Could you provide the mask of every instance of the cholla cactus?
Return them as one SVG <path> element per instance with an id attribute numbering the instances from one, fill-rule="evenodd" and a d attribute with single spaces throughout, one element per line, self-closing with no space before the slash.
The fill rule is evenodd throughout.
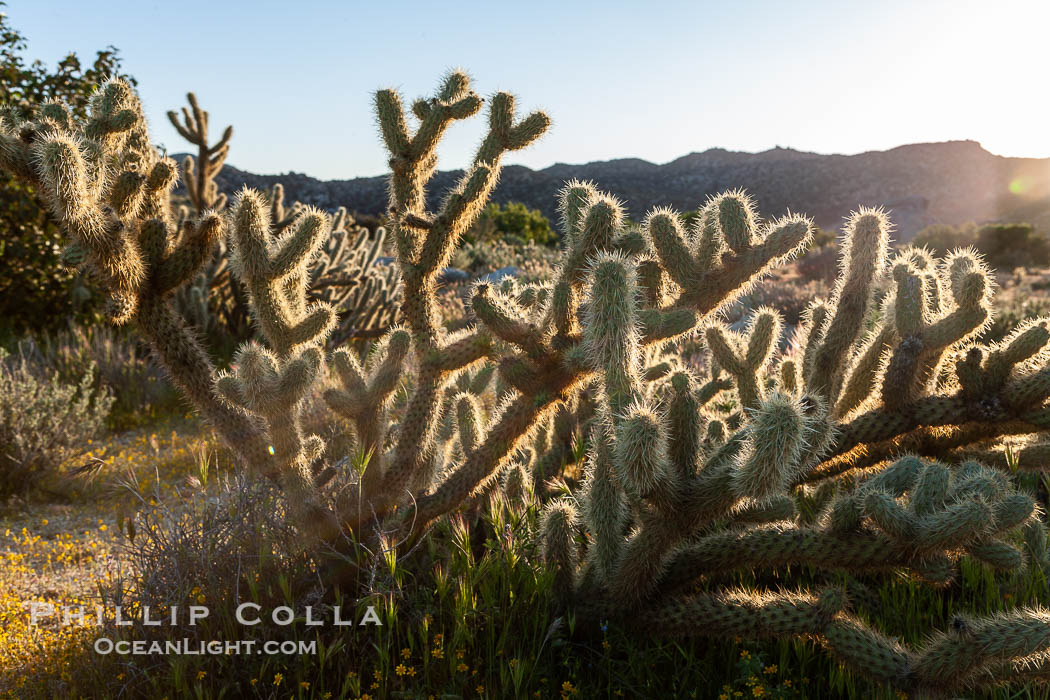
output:
<path id="1" fill-rule="evenodd" d="M 191 92 L 186 95 L 191 109 L 182 108 L 182 123 L 174 110 L 167 113 L 170 122 L 180 135 L 192 144 L 198 147 L 198 155 L 196 160 L 188 154 L 183 163 L 183 175 L 190 201 L 198 214 L 207 210 L 217 211 L 223 209 L 226 203 L 226 195 L 219 192 L 215 179 L 221 170 L 229 151 L 229 143 L 233 134 L 233 126 L 227 126 L 218 142 L 213 145 L 209 144 L 208 132 L 209 122 L 209 113 L 199 107 L 195 94 Z"/>
<path id="2" fill-rule="evenodd" d="M 383 252 L 386 234 L 382 227 L 371 233 L 365 226 L 359 226 L 345 208 L 341 207 L 332 216 L 330 233 L 308 267 L 310 297 L 329 304 L 339 312 L 339 321 L 329 343 L 336 346 L 352 339 L 377 337 L 396 324 L 399 312 L 400 279 L 398 266 L 377 264 L 377 260 Z M 248 299 L 240 286 L 231 277 L 229 268 L 230 252 L 224 240 L 220 240 L 216 251 L 192 283 L 180 289 L 176 297 L 177 306 L 191 323 L 227 345 L 252 336 L 252 321 Z M 228 125 L 216 144 L 208 144 L 209 112 L 201 109 L 194 94 L 188 93 L 189 109 L 183 107 L 181 123 L 177 112 L 169 111 L 168 118 L 181 136 L 198 148 L 198 157 L 188 156 L 184 159 L 182 173 L 190 203 L 198 216 L 207 211 L 222 211 L 226 205 L 226 195 L 220 192 L 216 180 L 228 155 L 233 129 Z M 296 201 L 286 208 L 283 186 L 277 182 L 269 194 L 270 219 L 274 235 L 279 235 L 296 222 L 309 208 Z M 189 218 L 189 211 L 179 211 L 179 222 Z"/>
<path id="3" fill-rule="evenodd" d="M 178 385 L 230 444 L 241 443 L 252 464 L 267 464 L 266 439 L 245 415 L 230 409 L 215 393 L 211 361 L 170 301 L 173 292 L 195 276 L 207 260 L 214 244 L 222 235 L 225 221 L 218 215 L 206 212 L 176 230 L 168 196 L 178 174 L 173 161 L 160 158 L 150 144 L 138 99 L 126 83 L 118 80 L 107 82 L 91 100 L 89 117 L 79 124 L 61 104 L 44 104 L 33 121 L 2 123 L 0 166 L 33 184 L 62 221 L 70 239 L 62 258 L 69 264 L 84 268 L 108 296 L 108 315 L 115 324 L 135 323 Z"/>
<path id="4" fill-rule="evenodd" d="M 661 633 L 731 637 L 814 637 L 846 663 L 904 690 L 936 694 L 1006 678 L 1025 665 L 1043 674 L 1050 643 L 1050 612 L 1024 609 L 991 619 L 964 619 L 917 650 L 907 649 L 860 622 L 842 591 L 760 591 L 719 587 L 719 574 L 800 565 L 851 573 L 902 570 L 938 584 L 949 580 L 962 556 L 1005 570 L 1046 561 L 1047 526 L 1031 497 L 1014 486 L 987 440 L 1044 433 L 1050 422 L 1050 320 L 1033 321 L 994 347 L 974 342 L 990 316 L 991 276 L 974 251 L 956 251 L 941 261 L 909 248 L 890 258 L 886 214 L 863 208 L 845 226 L 841 277 L 828 300 L 815 300 L 787 350 L 781 351 L 782 322 L 772 309 L 757 309 L 741 334 L 719 324 L 716 316 L 763 275 L 792 258 L 810 239 L 812 223 L 796 214 L 764 223 L 743 191 L 712 198 L 689 229 L 671 209 L 653 211 L 640 228 L 625 228 L 622 203 L 588 183 L 570 182 L 560 194 L 564 248 L 562 263 L 550 284 L 480 284 L 471 293 L 475 325 L 452 334 L 438 323 L 438 276 L 496 186 L 503 153 L 526 147 L 549 127 L 541 112 L 518 119 L 513 96 L 500 92 L 489 101 L 488 130 L 469 168 L 436 213 L 426 209 L 424 191 L 436 168 L 436 145 L 452 122 L 475 115 L 483 105 L 463 72 L 447 74 L 434 96 L 413 102 L 414 129 L 398 94 L 386 89 L 375 95 L 380 130 L 391 157 L 391 237 L 403 288 L 402 319 L 364 358 L 348 348 L 326 357 L 325 344 L 336 323 L 335 301 L 312 292 L 313 270 L 342 275 L 320 252 L 344 247 L 327 214 L 244 191 L 227 218 L 202 211 L 176 228 L 167 198 L 177 172 L 151 148 L 138 102 L 126 83 L 108 82 L 93 100 L 90 119 L 77 124 L 60 105 L 43 105 L 35 121 L 0 124 L 0 165 L 48 196 L 72 238 L 66 259 L 86 267 L 109 296 L 113 322 L 135 323 L 183 390 L 248 467 L 282 485 L 300 529 L 327 544 L 346 545 L 350 536 L 388 541 L 394 529 L 410 547 L 436 520 L 460 508 L 481 508 L 481 495 L 503 483 L 505 504 L 545 497 L 541 482 L 558 476 L 570 448 L 586 437 L 588 451 L 579 492 L 546 505 L 538 535 L 559 595 L 589 619 L 655 620 Z M 198 273 L 226 228 L 232 231 L 232 271 L 245 287 L 260 338 L 241 347 L 231 372 L 219 375 L 171 303 L 172 293 Z M 340 472 L 323 439 L 302 430 L 301 407 L 326 362 L 333 366 L 343 387 L 323 394 L 330 407 L 348 417 L 367 467 L 362 474 Z M 711 355 L 703 372 L 676 357 L 675 343 L 685 337 L 705 338 Z M 1042 468 L 1045 444 L 1021 452 L 1020 467 Z"/>
<path id="5" fill-rule="evenodd" d="M 1044 651 L 1050 642 L 1046 613 L 1021 610 L 1008 617 L 963 622 L 971 648 L 953 634 L 935 638 L 921 650 L 907 650 L 851 617 L 845 596 L 832 590 L 813 596 L 791 592 L 742 590 L 689 594 L 698 582 L 722 574 L 797 565 L 852 572 L 906 570 L 938 584 L 951 580 L 959 557 L 968 556 L 1005 570 L 1025 565 L 1016 541 L 1022 529 L 1032 552 L 1045 548 L 1046 528 L 1030 495 L 1018 491 L 1004 473 L 969 460 L 952 467 L 925 458 L 947 456 L 984 437 L 1043 431 L 1047 385 L 1045 362 L 1050 342 L 1045 320 L 1024 326 L 998 346 L 986 348 L 972 343 L 990 316 L 991 277 L 975 252 L 959 251 L 938 262 L 924 252 L 906 249 L 887 263 L 889 225 L 883 212 L 864 209 L 846 223 L 842 273 L 830 300 L 814 302 L 791 350 L 775 358 L 780 322 L 775 311 L 757 309 L 742 336 L 714 322 L 703 327 L 711 353 L 711 375 L 704 381 L 685 369 L 672 372 L 670 381 L 643 381 L 639 349 L 646 336 L 651 304 L 696 303 L 705 275 L 700 261 L 724 260 L 762 239 L 751 203 L 738 192 L 710 200 L 693 232 L 685 232 L 674 214 L 663 209 L 650 215 L 643 230 L 670 281 L 655 295 L 638 289 L 639 270 L 652 259 L 607 254 L 593 259 L 583 353 L 600 374 L 603 421 L 593 427 L 582 514 L 589 547 L 580 556 L 569 600 L 586 601 L 585 611 L 596 617 L 643 619 L 672 634 L 760 637 L 817 636 L 833 654 L 883 682 L 935 695 L 1001 678 L 1017 660 Z M 795 499 L 807 499 L 818 486 L 824 512 L 809 524 L 796 515 Z M 714 394 L 732 389 L 737 408 L 727 415 L 703 410 Z M 565 545 L 553 542 L 551 565 L 563 571 Z M 877 303 L 877 291 L 888 284 L 890 291 Z M 917 455 L 890 459 L 904 450 Z"/>

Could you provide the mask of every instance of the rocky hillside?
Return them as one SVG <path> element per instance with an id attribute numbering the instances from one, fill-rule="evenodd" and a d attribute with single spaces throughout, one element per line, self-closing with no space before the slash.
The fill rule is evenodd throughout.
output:
<path id="1" fill-rule="evenodd" d="M 765 216 L 779 215 L 789 209 L 810 214 L 823 228 L 836 229 L 844 216 L 859 205 L 881 205 L 891 210 L 900 240 L 905 240 L 928 223 L 1027 219 L 1038 225 L 1050 223 L 1050 159 L 1009 158 L 992 155 L 973 140 L 906 145 L 891 150 L 850 155 L 824 155 L 780 148 L 754 154 L 716 149 L 690 154 L 663 165 L 632 158 L 576 165 L 557 164 L 539 171 L 514 165 L 505 168 L 494 199 L 499 202 L 521 201 L 554 219 L 555 194 L 566 180 L 577 178 L 592 180 L 625 200 L 632 218 L 639 219 L 653 206 L 670 205 L 681 210 L 696 209 L 708 195 L 730 188 L 744 187 L 756 197 Z M 341 206 L 363 213 L 382 215 L 387 203 L 385 177 L 324 181 L 296 173 L 273 176 L 252 174 L 226 165 L 218 180 L 223 190 L 231 193 L 245 184 L 262 189 L 282 181 L 288 197 L 329 209 Z M 440 172 L 428 192 L 434 204 L 461 175 L 461 171 Z"/>

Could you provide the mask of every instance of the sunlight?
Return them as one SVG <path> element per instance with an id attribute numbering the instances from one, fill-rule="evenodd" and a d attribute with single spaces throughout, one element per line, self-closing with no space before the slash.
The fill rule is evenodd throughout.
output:
<path id="1" fill-rule="evenodd" d="M 971 4 L 951 13 L 935 40 L 938 52 L 950 57 L 943 74 L 963 100 L 958 106 L 963 113 L 958 116 L 956 124 L 944 124 L 954 132 L 964 129 L 990 151 L 999 155 L 1021 157 L 1050 157 L 1050 132 L 1046 117 L 1050 104 L 1050 98 L 1043 80 L 1048 63 L 1045 48 L 1045 33 L 1050 24 L 1050 3 L 1033 0 L 1017 2 Z M 1028 186 L 1025 182 L 1017 182 L 1010 186 L 1023 190 Z"/>

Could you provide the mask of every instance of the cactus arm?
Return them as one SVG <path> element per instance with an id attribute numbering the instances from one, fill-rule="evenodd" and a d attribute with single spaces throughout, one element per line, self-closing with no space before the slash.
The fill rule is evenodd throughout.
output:
<path id="1" fill-rule="evenodd" d="M 457 188 L 447 196 L 441 211 L 433 218 L 424 211 L 423 187 L 433 174 L 436 143 L 451 121 L 471 116 L 480 109 L 481 100 L 469 88 L 469 79 L 461 72 L 449 73 L 433 99 L 419 104 L 419 128 L 410 136 L 400 98 L 391 90 L 377 92 L 376 109 L 384 139 L 391 154 L 391 207 L 395 215 L 394 234 L 405 287 L 403 313 L 412 332 L 420 368 L 416 386 L 398 436 L 397 447 L 388 468 L 383 493 L 399 499 L 422 468 L 422 458 L 428 451 L 436 428 L 438 395 L 447 377 L 444 341 L 436 325 L 437 312 L 434 293 L 436 276 L 456 246 L 461 234 L 475 219 L 498 179 L 502 152 L 525 147 L 544 132 L 549 122 L 544 115 L 533 115 L 514 126 L 512 98 L 502 93 L 494 97 L 490 109 L 490 127 L 471 169 L 464 176 Z M 502 459 L 499 455 L 491 466 Z"/>
<path id="2" fill-rule="evenodd" d="M 167 117 L 180 136 L 198 148 L 198 155 L 195 162 L 192 156 L 187 156 L 183 169 L 186 180 L 187 192 L 197 214 L 201 215 L 208 210 L 220 210 L 225 206 L 226 196 L 218 192 L 215 178 L 221 170 L 229 151 L 229 143 L 233 134 L 233 126 L 227 126 L 219 140 L 213 145 L 208 144 L 208 112 L 200 108 L 195 95 L 191 92 L 186 95 L 191 109 L 182 108 L 182 122 L 175 111 L 167 111 Z"/>
<path id="3" fill-rule="evenodd" d="M 889 243 L 889 223 L 884 211 L 863 208 L 852 216 L 846 224 L 842 249 L 842 274 L 839 278 L 829 303 L 834 309 L 823 336 L 821 345 L 815 356 L 809 388 L 820 395 L 828 404 L 837 401 L 841 374 L 839 370 L 862 329 L 867 312 L 873 284 L 881 274 Z"/>
<path id="4" fill-rule="evenodd" d="M 699 281 L 684 289 L 674 302 L 673 306 L 693 308 L 702 316 L 706 316 L 730 303 L 772 269 L 783 264 L 792 258 L 803 248 L 812 235 L 812 224 L 807 219 L 791 216 L 772 222 L 762 229 L 753 233 L 753 238 L 760 239 L 758 243 L 750 242 L 724 256 L 718 266 L 708 270 Z"/>

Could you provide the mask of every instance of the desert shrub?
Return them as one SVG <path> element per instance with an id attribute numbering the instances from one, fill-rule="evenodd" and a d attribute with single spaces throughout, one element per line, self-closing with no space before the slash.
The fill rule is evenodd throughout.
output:
<path id="1" fill-rule="evenodd" d="M 961 226 L 955 226 L 948 224 L 933 224 L 925 227 L 916 234 L 910 242 L 915 247 L 924 247 L 935 255 L 942 256 L 954 249 L 967 247 L 975 244 L 977 239 L 977 232 L 976 227 L 972 222 Z"/>
<path id="2" fill-rule="evenodd" d="M 986 257 L 988 263 L 992 268 L 1004 271 L 1010 271 L 1018 267 L 1044 267 L 1050 264 L 1050 243 L 1045 236 L 1037 233 L 1030 224 L 1012 224 L 991 224 L 981 227 L 977 233 L 976 246 Z"/>
<path id="3" fill-rule="evenodd" d="M 25 494 L 42 484 L 46 478 L 55 477 L 69 458 L 88 449 L 90 440 L 100 435 L 114 400 L 109 389 L 95 389 L 95 369 L 90 365 L 77 383 L 66 383 L 52 371 L 36 366 L 26 357 L 0 348 L 0 495 Z"/>
<path id="4" fill-rule="evenodd" d="M 483 210 L 477 220 L 464 234 L 464 240 L 469 243 L 496 240 L 510 236 L 522 242 L 533 242 L 540 245 L 553 245 L 557 239 L 548 219 L 538 210 L 529 208 L 521 202 L 509 202 L 503 205 L 491 203 Z"/>
<path id="5" fill-rule="evenodd" d="M 5 173 L 0 179 L 0 334 L 18 334 L 30 330 L 53 329 L 63 327 L 70 316 L 77 315 L 82 321 L 93 319 L 97 299 L 74 271 L 60 264 L 60 250 L 64 241 L 57 222 L 33 186 Z M 122 74 L 119 52 L 113 46 L 98 51 L 93 62 L 85 66 L 74 53 L 67 54 L 53 70 L 40 61 L 28 62 L 24 54 L 26 47 L 25 37 L 11 26 L 9 16 L 0 12 L 0 112 L 26 117 L 36 105 L 49 100 L 66 102 L 74 115 L 85 116 L 89 97 L 110 76 L 122 76 L 134 85 L 134 79 Z"/>
<path id="6" fill-rule="evenodd" d="M 959 226 L 944 224 L 933 224 L 923 229 L 912 239 L 911 244 L 916 247 L 924 247 L 935 255 L 942 256 L 954 249 L 973 246 L 984 255 L 988 264 L 997 271 L 1008 272 L 1018 267 L 1044 267 L 1050 264 L 1050 243 L 1029 224 L 1021 223 L 993 223 L 978 227 L 972 223 Z"/>
<path id="7" fill-rule="evenodd" d="M 515 241 L 506 238 L 465 243 L 456 253 L 452 261 L 453 266 L 463 269 L 476 276 L 507 268 L 515 268 L 522 278 L 529 281 L 537 281 L 549 279 L 560 256 L 555 249 L 530 242 Z"/>
<path id="8" fill-rule="evenodd" d="M 165 371 L 153 361 L 141 341 L 122 330 L 100 324 L 86 326 L 76 325 L 57 331 L 23 339 L 19 344 L 20 352 L 36 364 L 54 372 L 61 381 L 74 383 L 91 372 L 94 377 L 93 390 L 107 391 L 113 395 L 113 406 L 106 420 L 109 430 L 122 431 L 185 413 L 185 403 L 168 380 Z"/>
<path id="9" fill-rule="evenodd" d="M 301 575 L 309 572 L 310 565 L 303 566 L 304 551 L 294 531 L 283 517 L 285 506 L 280 493 L 270 485 L 249 479 L 235 471 L 215 474 L 209 459 L 202 456 L 199 470 L 182 489 L 184 499 L 176 501 L 164 499 L 160 493 L 143 492 L 133 481 L 118 484 L 128 504 L 122 524 L 124 558 L 130 565 L 132 574 L 112 596 L 117 599 L 132 597 L 139 603 L 153 606 L 178 605 L 198 596 L 214 603 L 247 596 L 246 582 L 256 583 L 256 576 L 271 575 L 277 567 Z"/>

